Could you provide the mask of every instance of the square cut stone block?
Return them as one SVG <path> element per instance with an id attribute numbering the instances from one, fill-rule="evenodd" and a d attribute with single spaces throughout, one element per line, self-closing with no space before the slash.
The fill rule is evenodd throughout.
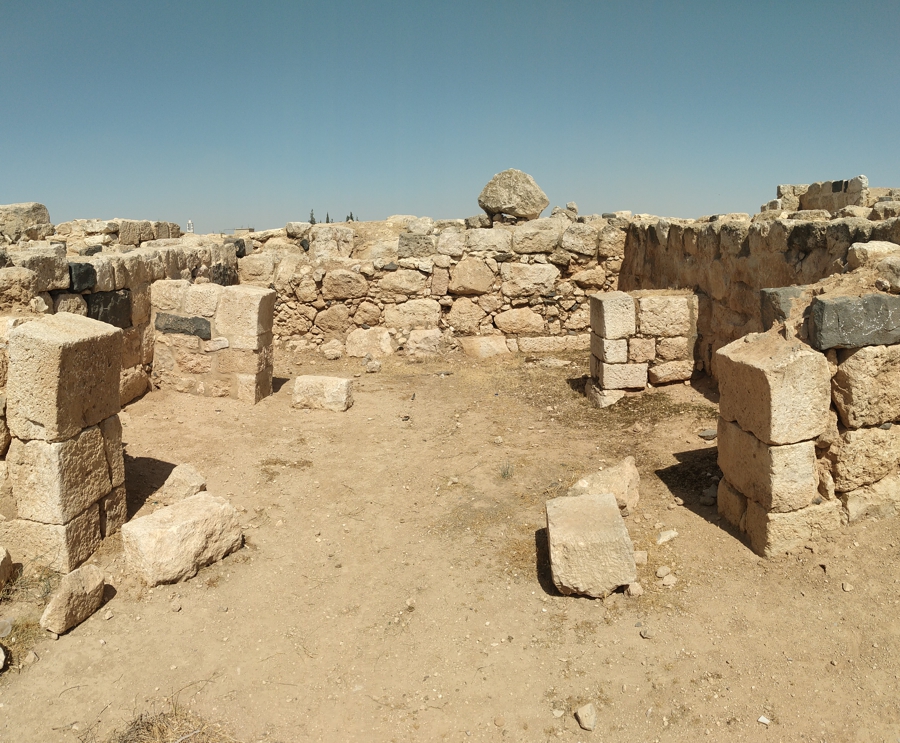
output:
<path id="1" fill-rule="evenodd" d="M 694 295 L 655 295 L 655 296 L 637 296 L 637 322 L 638 330 L 642 335 L 662 337 L 689 336 L 696 334 L 696 321 L 698 310 L 698 298 Z"/>
<path id="2" fill-rule="evenodd" d="M 664 361 L 693 360 L 693 340 L 686 337 L 670 337 L 668 338 L 658 338 L 656 346 L 656 354 L 657 358 Z"/>
<path id="3" fill-rule="evenodd" d="M 741 428 L 754 434 L 758 439 L 770 444 L 788 444 L 815 438 L 828 428 L 831 391 L 830 369 L 824 355 L 797 341 L 789 342 L 773 331 L 765 334 L 750 334 L 719 349 L 716 354 L 716 367 L 719 379 L 720 399 L 720 415 L 727 420 L 737 422 Z"/>
<path id="4" fill-rule="evenodd" d="M 86 560 L 99 548 L 101 540 L 99 520 L 99 508 L 95 503 L 65 525 L 44 524 L 19 518 L 7 521 L 0 521 L 0 541 L 15 557 L 17 561 L 34 561 L 61 573 L 69 573 Z"/>
<path id="5" fill-rule="evenodd" d="M 298 376 L 295 381 L 292 400 L 292 406 L 298 408 L 331 410 L 338 412 L 346 411 L 353 404 L 352 387 L 352 380 L 334 377 L 320 376 Z"/>
<path id="6" fill-rule="evenodd" d="M 656 355 L 656 340 L 653 338 L 641 338 L 633 337 L 628 339 L 628 362 L 635 363 L 644 363 L 654 360 Z"/>
<path id="7" fill-rule="evenodd" d="M 736 489 L 723 477 L 719 482 L 717 493 L 717 511 L 723 517 L 733 526 L 742 532 L 746 530 L 745 516 L 748 502 L 746 497 Z"/>
<path id="8" fill-rule="evenodd" d="M 595 294 L 590 297 L 591 316 L 591 328 L 594 333 L 602 338 L 611 339 L 624 339 L 634 335 L 636 331 L 635 310 L 635 302 L 629 294 L 617 291 L 613 292 Z"/>
<path id="9" fill-rule="evenodd" d="M 216 336 L 226 336 L 232 343 L 232 347 L 236 347 L 233 339 L 238 337 L 255 338 L 272 334 L 276 294 L 273 290 L 249 285 L 238 285 L 224 288 L 213 320 Z"/>
<path id="10" fill-rule="evenodd" d="M 681 361 L 672 361 L 656 364 L 649 369 L 649 381 L 655 385 L 672 383 L 673 382 L 690 380 L 693 374 L 694 368 L 694 360 L 683 360 Z"/>
<path id="11" fill-rule="evenodd" d="M 83 430 L 79 436 L 64 442 L 50 443 L 38 440 L 24 442 L 13 438 L 7 458 L 10 479 L 19 517 L 47 524 L 65 524 L 110 492 L 111 484 L 103 437 L 98 426 Z"/>
<path id="12" fill-rule="evenodd" d="M 648 364 L 616 364 L 600 363 L 598 382 L 602 389 L 642 389 L 646 387 L 648 376 Z"/>
<path id="13" fill-rule="evenodd" d="M 272 395 L 272 386 L 273 370 L 272 366 L 269 366 L 256 374 L 235 374 L 237 399 L 254 405 L 266 397 Z"/>
<path id="14" fill-rule="evenodd" d="M 9 359 L 7 393 L 7 418 L 13 436 L 23 440 L 63 441 L 74 437 L 83 429 L 119 412 L 119 378 L 122 354 L 122 331 L 104 323 L 74 314 L 62 313 L 25 323 L 12 330 L 9 335 Z"/>
<path id="15" fill-rule="evenodd" d="M 149 515 L 133 519 L 121 528 L 126 562 L 150 586 L 181 581 L 194 576 L 200 568 L 222 559 L 226 555 L 241 547 L 243 538 L 238 512 L 224 499 L 204 492 L 160 509 Z"/>
<path id="16" fill-rule="evenodd" d="M 546 502 L 547 531 L 552 575 L 556 587 L 564 594 L 576 594 L 603 598 L 619 587 L 637 581 L 633 545 L 613 494 L 603 493 L 556 498 Z"/>
<path id="17" fill-rule="evenodd" d="M 735 424 L 720 418 L 718 428 L 718 464 L 728 480 L 737 490 L 769 511 L 784 512 L 797 510 L 806 507 L 818 497 L 818 478 L 814 442 L 809 441 L 779 446 L 771 446 L 761 442 Z"/>
<path id="18" fill-rule="evenodd" d="M 188 287 L 184 302 L 184 310 L 186 314 L 210 318 L 215 315 L 224 287 L 213 283 L 193 284 Z"/>
<path id="19" fill-rule="evenodd" d="M 837 500 L 826 501 L 817 505 L 811 505 L 800 510 L 787 513 L 779 513 L 769 512 L 751 499 L 747 504 L 746 529 L 753 552 L 768 557 L 783 554 L 802 546 L 823 532 L 837 529 L 841 523 L 841 503 Z"/>
<path id="20" fill-rule="evenodd" d="M 864 486 L 849 492 L 839 495 L 850 523 L 856 522 L 864 518 L 884 518 L 895 516 L 900 509 L 900 474 L 892 473 L 876 483 Z"/>
<path id="21" fill-rule="evenodd" d="M 872 346 L 838 352 L 838 368 L 831 381 L 832 396 L 842 423 L 847 427 L 854 429 L 866 426 L 875 426 L 900 419 L 900 345 L 888 346 Z"/>
<path id="22" fill-rule="evenodd" d="M 591 352 L 596 358 L 607 363 L 626 363 L 628 360 L 628 341 L 625 339 L 605 339 L 592 333 L 590 334 Z"/>
<path id="23" fill-rule="evenodd" d="M 151 305 L 153 310 L 178 313 L 183 312 L 191 283 L 186 280 L 160 280 L 152 283 L 150 288 L 151 292 Z"/>

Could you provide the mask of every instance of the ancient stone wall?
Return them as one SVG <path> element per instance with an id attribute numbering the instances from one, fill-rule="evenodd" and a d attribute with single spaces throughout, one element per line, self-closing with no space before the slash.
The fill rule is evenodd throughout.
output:
<path id="1" fill-rule="evenodd" d="M 236 240 L 240 282 L 274 287 L 277 293 L 274 330 L 276 338 L 298 348 L 315 347 L 332 340 L 344 342 L 353 330 L 380 327 L 391 329 L 393 348 L 404 348 L 413 329 L 437 329 L 452 337 L 488 335 L 505 336 L 513 349 L 545 348 L 549 350 L 573 346 L 564 336 L 585 335 L 589 325 L 588 294 L 616 287 L 629 220 L 627 214 L 579 217 L 574 209 L 556 209 L 551 217 L 520 222 L 480 216 L 464 220 L 437 220 L 400 216 L 381 222 L 315 225 L 290 222 L 284 229 L 255 233 Z"/>
<path id="2" fill-rule="evenodd" d="M 900 242 L 900 219 L 877 220 L 854 217 L 809 220 L 783 217 L 750 220 L 747 215 L 726 215 L 698 220 L 680 220 L 638 216 L 632 220 L 627 235 L 624 258 L 619 278 L 619 289 L 627 291 L 642 289 L 689 289 L 699 295 L 698 328 L 698 358 L 705 370 L 716 375 L 714 351 L 742 336 L 764 330 L 760 291 L 766 288 L 813 284 L 821 278 L 845 271 L 851 246 L 872 241 Z"/>

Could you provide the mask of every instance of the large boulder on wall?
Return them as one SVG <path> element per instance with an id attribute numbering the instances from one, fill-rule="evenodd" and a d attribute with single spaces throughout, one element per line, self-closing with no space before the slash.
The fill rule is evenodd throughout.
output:
<path id="1" fill-rule="evenodd" d="M 531 176 L 519 170 L 509 169 L 495 175 L 484 188 L 478 198 L 479 206 L 489 215 L 502 214 L 526 220 L 536 219 L 549 204 L 549 199 Z"/>

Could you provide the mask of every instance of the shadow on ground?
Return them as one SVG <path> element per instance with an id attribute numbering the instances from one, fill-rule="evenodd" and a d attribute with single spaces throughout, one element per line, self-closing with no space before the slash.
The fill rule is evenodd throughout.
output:
<path id="1" fill-rule="evenodd" d="M 125 462 L 125 482 L 127 497 L 127 503 L 128 519 L 132 518 L 148 499 L 154 493 L 162 486 L 176 465 L 172 463 L 148 457 L 131 457 L 126 454 L 124 458 Z"/>

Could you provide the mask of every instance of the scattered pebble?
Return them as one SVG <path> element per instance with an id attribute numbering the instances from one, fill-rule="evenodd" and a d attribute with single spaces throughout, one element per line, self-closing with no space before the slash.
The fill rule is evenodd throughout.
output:
<path id="1" fill-rule="evenodd" d="M 57 640 L 59 639 L 59 635 L 57 633 L 53 632 L 48 632 L 48 636 L 53 640 Z"/>
<path id="2" fill-rule="evenodd" d="M 663 578 L 671 573 L 671 568 L 667 566 L 663 565 L 657 569 L 656 574 L 657 578 Z"/>
<path id="3" fill-rule="evenodd" d="M 505 719 L 501 716 L 499 716 L 494 719 L 494 722 L 495 726 L 499 727 L 503 727 L 505 724 Z"/>
<path id="4" fill-rule="evenodd" d="M 112 619 L 114 615 L 112 611 L 108 609 L 104 614 L 103 617 L 107 621 Z"/>
<path id="5" fill-rule="evenodd" d="M 497 436 L 494 440 L 494 443 L 498 445 L 502 444 L 503 443 L 503 439 L 501 436 Z"/>
<path id="6" fill-rule="evenodd" d="M 665 587 L 671 587 L 676 584 L 678 579 L 675 575 L 670 574 L 665 576 L 662 580 L 662 585 Z"/>
<path id="7" fill-rule="evenodd" d="M 366 363 L 365 369 L 367 373 L 376 373 L 381 371 L 382 365 L 380 361 L 374 359 Z"/>
<path id="8" fill-rule="evenodd" d="M 655 637 L 655 633 L 652 629 L 648 628 L 643 628 L 640 632 L 640 636 L 644 639 L 651 639 Z"/>
<path id="9" fill-rule="evenodd" d="M 854 586 L 848 582 L 843 582 L 842 584 L 842 588 L 844 592 L 851 592 L 854 590 Z"/>
<path id="10" fill-rule="evenodd" d="M 26 665 L 31 665 L 35 663 L 39 660 L 39 656 L 32 650 L 27 653 L 24 657 L 22 662 Z"/>
<path id="11" fill-rule="evenodd" d="M 657 545 L 661 545 L 674 539 L 678 536 L 678 532 L 673 529 L 660 532 L 658 536 L 656 541 Z"/>
<path id="12" fill-rule="evenodd" d="M 760 716 L 758 719 L 758 722 L 764 725 L 768 726 L 771 722 L 768 718 L 764 716 Z"/>
<path id="13" fill-rule="evenodd" d="M 553 709 L 552 713 L 555 718 L 560 718 L 565 714 L 563 710 Z"/>
<path id="14" fill-rule="evenodd" d="M 627 596 L 634 598 L 639 597 L 643 595 L 644 591 L 640 583 L 636 582 L 628 585 L 625 592 Z"/>
<path id="15" fill-rule="evenodd" d="M 7 663 L 8 657 L 6 649 L 0 646 L 0 671 L 4 670 Z"/>
<path id="16" fill-rule="evenodd" d="M 709 441 L 717 439 L 717 429 L 708 428 L 710 429 L 705 429 L 699 432 L 699 437 L 704 440 Z"/>
<path id="17" fill-rule="evenodd" d="M 170 605 L 170 610 L 173 612 L 180 612 L 182 609 L 181 603 L 179 601 L 175 600 Z"/>
<path id="18" fill-rule="evenodd" d="M 680 506 L 684 505 L 684 500 L 679 497 L 675 497 L 674 501 L 676 505 Z"/>
<path id="19" fill-rule="evenodd" d="M 597 709 L 592 701 L 582 706 L 575 712 L 575 716 L 581 728 L 587 731 L 592 731 L 595 729 L 597 720 Z"/>

